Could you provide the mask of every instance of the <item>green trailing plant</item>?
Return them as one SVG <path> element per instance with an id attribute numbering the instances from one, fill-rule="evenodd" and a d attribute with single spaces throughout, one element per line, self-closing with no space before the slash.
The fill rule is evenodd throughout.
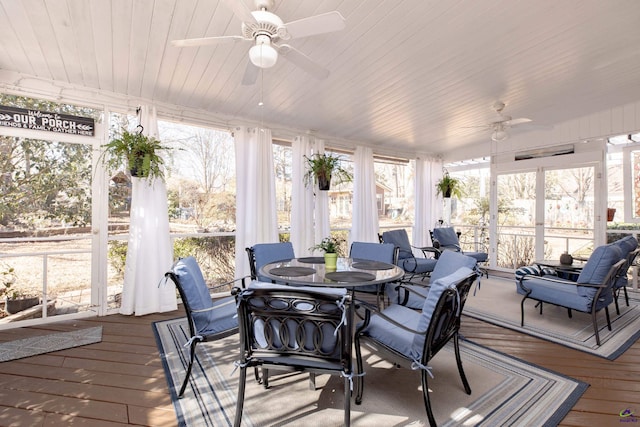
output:
<path id="1" fill-rule="evenodd" d="M 326 253 L 335 253 L 341 256 L 342 252 L 342 247 L 343 240 L 335 237 L 329 237 L 325 238 L 318 244 L 310 248 L 310 250 L 320 250 Z"/>
<path id="2" fill-rule="evenodd" d="M 3 262 L 0 272 L 0 279 L 2 283 L 2 287 L 0 287 L 0 297 L 5 297 L 9 300 L 13 300 L 32 297 L 34 296 L 33 292 L 17 289 L 14 286 L 17 280 L 17 276 L 14 268 L 7 264 Z"/>
<path id="3" fill-rule="evenodd" d="M 0 289 L 0 295 L 10 295 L 12 285 L 16 282 L 16 276 L 15 269 L 7 264 L 3 263 L 2 266 L 2 270 L 0 270 L 0 277 L 3 286 Z"/>
<path id="4" fill-rule="evenodd" d="M 315 154 L 311 156 L 305 156 L 307 169 L 304 178 L 305 185 L 308 186 L 316 182 L 319 186 L 320 190 L 328 190 L 332 179 L 337 184 L 345 182 L 351 182 L 353 178 L 352 174 L 347 170 L 343 168 L 341 164 L 342 160 L 340 156 L 336 156 L 324 153 L 325 154 Z"/>
<path id="5" fill-rule="evenodd" d="M 458 178 L 451 177 L 447 171 L 445 171 L 442 178 L 438 181 L 436 185 L 437 191 L 437 195 L 441 195 L 445 198 L 452 197 L 462 198 L 462 187 L 460 182 Z"/>
<path id="6" fill-rule="evenodd" d="M 107 170 L 112 173 L 123 168 L 129 170 L 132 176 L 151 179 L 156 178 L 164 179 L 164 174 L 163 169 L 164 161 L 160 154 L 163 150 L 169 149 L 158 140 L 153 137 L 146 136 L 140 131 L 131 132 L 127 130 L 123 130 L 120 135 L 110 141 L 109 143 L 102 146 L 104 150 L 101 157 Z"/>

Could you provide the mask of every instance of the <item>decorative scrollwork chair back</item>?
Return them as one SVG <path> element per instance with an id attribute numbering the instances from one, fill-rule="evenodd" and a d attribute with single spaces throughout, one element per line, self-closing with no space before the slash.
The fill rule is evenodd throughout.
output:
<path id="1" fill-rule="evenodd" d="M 234 290 L 239 317 L 241 348 L 241 357 L 238 363 L 240 374 L 236 418 L 235 426 L 239 426 L 242 418 L 246 381 L 246 368 L 251 367 L 263 367 L 324 374 L 341 375 L 344 379 L 344 423 L 349 426 L 352 371 L 352 338 L 350 322 L 353 318 L 353 308 L 350 294 L 343 288 L 324 288 L 300 287 L 254 282 L 243 291 L 239 289 Z"/>

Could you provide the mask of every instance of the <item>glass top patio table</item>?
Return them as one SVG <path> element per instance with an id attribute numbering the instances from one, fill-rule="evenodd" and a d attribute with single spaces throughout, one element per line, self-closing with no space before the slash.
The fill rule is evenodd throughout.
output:
<path id="1" fill-rule="evenodd" d="M 560 271 L 575 273 L 580 273 L 586 264 L 586 261 L 574 259 L 572 264 L 563 264 L 558 260 L 541 260 L 535 261 L 535 264 L 539 266 L 542 270 L 542 267 L 549 267 L 554 269 Z"/>
<path id="2" fill-rule="evenodd" d="M 363 286 L 388 283 L 401 279 L 404 274 L 404 270 L 394 265 L 380 262 L 347 258 L 338 258 L 336 269 L 327 269 L 322 258 L 313 258 L 309 257 L 276 262 L 264 265 L 260 270 L 260 275 L 276 281 L 295 285 L 352 288 Z"/>

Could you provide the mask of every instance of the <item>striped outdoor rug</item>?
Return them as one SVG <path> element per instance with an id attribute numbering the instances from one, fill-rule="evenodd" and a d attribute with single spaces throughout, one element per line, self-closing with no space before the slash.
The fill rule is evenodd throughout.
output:
<path id="1" fill-rule="evenodd" d="M 87 328 L 72 331 L 51 333 L 41 336 L 32 337 L 0 343 L 0 362 L 8 361 L 47 353 L 99 342 L 102 340 L 102 326 Z"/>
<path id="2" fill-rule="evenodd" d="M 520 306 L 523 296 L 516 292 L 515 279 L 506 279 L 493 276 L 489 278 L 483 278 L 479 289 L 468 298 L 464 310 L 464 314 L 499 326 L 511 329 L 605 358 L 613 360 L 626 351 L 640 336 L 640 300 L 637 293 L 630 292 L 630 305 L 626 306 L 623 296 L 619 299 L 620 315 L 616 315 L 615 304 L 610 304 L 609 309 L 613 331 L 607 329 L 604 310 L 600 311 L 597 316 L 601 345 L 597 346 L 590 314 L 573 311 L 572 319 L 568 317 L 567 309 L 544 303 L 543 315 L 539 315 L 539 309 L 535 307 L 536 301 L 528 299 L 525 303 L 525 327 L 520 326 L 521 311 Z"/>
<path id="3" fill-rule="evenodd" d="M 472 389 L 472 395 L 465 394 L 457 370 L 452 348 L 441 351 L 431 362 L 435 378 L 430 380 L 431 400 L 435 416 L 440 426 L 478 425 L 491 426 L 502 425 L 553 426 L 558 424 L 587 388 L 586 384 L 464 340 L 461 346 L 464 367 Z M 181 346 L 186 342 L 187 324 L 185 318 L 154 323 L 154 329 L 180 426 L 228 426 L 233 424 L 237 391 L 238 373 L 233 374 L 233 362 L 238 359 L 238 335 L 215 342 L 197 345 L 197 359 L 189 386 L 181 400 L 175 396 L 184 376 L 189 351 Z M 308 376 L 301 374 L 287 374 L 270 378 L 270 388 L 266 390 L 253 379 L 252 373 L 248 373 L 243 426 L 340 426 L 343 419 L 343 402 L 342 379 L 326 375 L 317 376 L 317 390 L 309 390 Z M 428 426 L 420 385 L 420 375 L 415 371 L 394 368 L 374 355 L 365 354 L 365 387 L 362 405 L 351 404 L 351 420 L 353 426 Z"/>

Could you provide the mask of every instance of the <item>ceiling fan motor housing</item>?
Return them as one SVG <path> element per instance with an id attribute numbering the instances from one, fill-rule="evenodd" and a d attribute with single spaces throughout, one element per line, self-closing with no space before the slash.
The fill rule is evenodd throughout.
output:
<path id="1" fill-rule="evenodd" d="M 243 22 L 242 29 L 243 36 L 247 39 L 254 39 L 260 35 L 267 35 L 271 40 L 273 42 L 280 38 L 280 33 L 286 34 L 286 30 L 283 21 L 276 15 L 267 11 L 261 10 L 251 12 L 257 22 L 255 23 L 249 23 Z"/>

